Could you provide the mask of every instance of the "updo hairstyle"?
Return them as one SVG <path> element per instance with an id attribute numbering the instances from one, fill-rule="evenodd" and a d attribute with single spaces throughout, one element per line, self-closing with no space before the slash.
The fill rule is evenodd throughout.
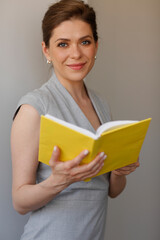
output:
<path id="1" fill-rule="evenodd" d="M 42 24 L 43 40 L 47 48 L 48 46 L 49 48 L 49 42 L 55 28 L 63 22 L 71 19 L 74 18 L 81 20 L 89 24 L 91 28 L 95 42 L 99 41 L 98 40 L 97 29 L 96 19 L 96 15 L 94 9 L 87 4 L 86 4 L 81 0 L 62 0 L 50 6 L 43 19 Z"/>

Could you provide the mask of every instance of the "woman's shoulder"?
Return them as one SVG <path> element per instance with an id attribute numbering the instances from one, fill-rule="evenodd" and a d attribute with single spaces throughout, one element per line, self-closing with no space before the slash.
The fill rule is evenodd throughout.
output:
<path id="1" fill-rule="evenodd" d="M 47 107 L 49 104 L 51 96 L 51 94 L 53 99 L 53 91 L 50 86 L 50 80 L 49 80 L 40 87 L 33 90 L 32 90 L 21 97 L 17 105 L 16 111 L 15 115 L 16 115 L 22 105 L 26 104 L 30 105 L 36 109 L 38 111 L 39 115 L 43 115 L 47 113 L 46 112 Z"/>

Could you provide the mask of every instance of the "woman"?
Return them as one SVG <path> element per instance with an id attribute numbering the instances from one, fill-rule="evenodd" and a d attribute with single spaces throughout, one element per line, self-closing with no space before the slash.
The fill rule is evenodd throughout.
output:
<path id="1" fill-rule="evenodd" d="M 15 208 L 19 213 L 24 214 L 32 212 L 21 239 L 32 239 L 61 240 L 65 239 L 76 240 L 80 239 L 87 240 L 91 239 L 100 240 L 104 240 L 104 234 L 107 206 L 107 200 L 108 196 L 115 197 L 123 191 L 126 183 L 126 175 L 134 171 L 139 164 L 138 162 L 124 168 L 116 170 L 107 175 L 102 175 L 94 178 L 89 182 L 82 181 L 94 176 L 100 171 L 107 156 L 103 152 L 99 153 L 89 164 L 79 165 L 89 152 L 85 148 L 78 156 L 71 160 L 64 163 L 60 161 L 60 149 L 55 145 L 52 156 L 50 160 L 50 167 L 38 162 L 38 153 L 40 122 L 40 115 L 48 113 L 56 117 L 94 132 L 102 123 L 110 120 L 109 112 L 105 102 L 92 91 L 86 88 L 83 81 L 92 68 L 94 64 L 98 46 L 98 40 L 95 15 L 94 10 L 82 1 L 72 0 L 62 0 L 51 6 L 45 14 L 42 25 L 43 35 L 42 49 L 48 63 L 53 65 L 54 72 L 50 80 L 39 89 L 29 93 L 19 101 L 12 128 L 11 139 L 13 170 L 13 203 Z"/>

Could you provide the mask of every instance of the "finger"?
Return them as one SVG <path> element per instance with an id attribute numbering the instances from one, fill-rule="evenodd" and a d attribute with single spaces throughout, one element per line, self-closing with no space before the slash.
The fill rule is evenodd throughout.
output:
<path id="1" fill-rule="evenodd" d="M 136 166 L 140 166 L 139 160 L 139 156 L 137 162 L 127 165 L 128 166 L 132 166 L 130 167 L 134 166 L 132 167 Z"/>
<path id="2" fill-rule="evenodd" d="M 105 160 L 107 156 L 103 153 L 99 153 L 96 157 L 91 163 L 82 165 L 80 166 L 74 167 L 70 173 L 70 174 L 74 180 L 75 181 L 81 181 L 88 178 L 93 177 L 98 174 L 98 173 L 102 168 L 104 164 L 104 160 Z"/>
<path id="3" fill-rule="evenodd" d="M 67 171 L 68 168 L 68 170 L 75 167 L 79 165 L 82 161 L 89 153 L 89 151 L 87 150 L 83 150 L 81 153 L 72 160 L 70 160 L 66 162 L 65 161 L 65 166 L 64 166 Z"/>
<path id="4" fill-rule="evenodd" d="M 135 171 L 137 169 L 133 169 L 129 171 L 127 171 L 126 170 L 125 175 L 128 175 Z"/>
<path id="5" fill-rule="evenodd" d="M 119 176 L 126 176 L 128 174 L 126 172 L 120 171 L 115 170 L 114 172 L 113 170 L 114 175 Z"/>
<path id="6" fill-rule="evenodd" d="M 138 162 L 140 161 L 136 162 L 135 166 L 136 164 L 136 167 L 138 167 L 140 166 L 140 162 Z"/>
<path id="7" fill-rule="evenodd" d="M 87 175 L 90 174 L 94 176 L 101 170 L 104 165 L 104 159 L 103 159 L 99 162 L 98 163 L 98 164 L 94 166 L 91 170 L 91 171 L 88 172 Z M 105 158 L 106 158 L 106 157 L 105 156 Z"/>
<path id="8" fill-rule="evenodd" d="M 113 170 L 114 175 L 119 176 L 127 175 L 125 173 L 119 172 L 115 170 L 114 172 Z"/>
<path id="9" fill-rule="evenodd" d="M 132 169 L 135 169 L 135 167 L 123 167 L 125 168 L 115 169 L 118 171 L 125 171 L 123 172 L 128 171 Z"/>
<path id="10" fill-rule="evenodd" d="M 120 170 L 127 171 L 133 169 L 134 169 L 140 166 L 140 163 L 138 162 L 131 164 L 121 168 L 117 169 L 117 171 L 122 171 Z"/>
<path id="11" fill-rule="evenodd" d="M 98 174 L 104 165 L 104 163 L 101 163 L 98 167 L 98 168 L 93 171 L 82 176 L 82 180 L 83 180 L 94 177 Z"/>
<path id="12" fill-rule="evenodd" d="M 82 176 L 87 176 L 87 177 L 91 175 L 94 176 L 98 173 L 97 172 L 101 171 L 100 170 L 104 165 L 104 161 L 100 160 L 102 161 L 100 161 L 90 169 L 87 171 L 85 171 L 81 172 L 80 170 L 80 174 L 84 175 Z"/>
<path id="13" fill-rule="evenodd" d="M 135 171 L 136 168 L 130 168 L 132 169 L 127 168 L 129 169 L 122 169 L 124 170 L 120 169 L 117 169 L 116 171 L 117 173 L 128 174 L 128 172 L 132 172 Z"/>
<path id="14" fill-rule="evenodd" d="M 82 166 L 75 167 L 72 171 L 72 175 L 75 176 L 77 174 L 82 174 L 80 173 L 87 175 L 85 174 L 89 174 L 93 172 L 102 164 L 104 164 L 104 160 L 105 160 L 107 156 L 103 153 L 101 153 L 97 155 L 95 159 L 90 162 L 91 163 L 80 165 Z"/>
<path id="15" fill-rule="evenodd" d="M 136 162 L 128 166 L 135 167 L 139 167 L 140 165 L 139 161 Z"/>
<path id="16" fill-rule="evenodd" d="M 82 181 L 88 178 L 90 178 L 96 176 L 102 168 L 104 164 L 104 162 L 102 165 L 102 163 L 98 165 L 97 165 L 95 169 L 94 170 L 94 171 L 79 173 L 78 173 L 74 176 L 73 177 L 73 178 L 75 182 L 78 181 Z"/>
<path id="17" fill-rule="evenodd" d="M 125 169 L 126 170 L 118 169 L 113 171 L 115 175 L 119 175 L 120 176 L 124 175 L 128 175 L 136 170 L 136 168 L 132 168 L 127 170 Z"/>
<path id="18" fill-rule="evenodd" d="M 51 158 L 49 162 L 49 165 L 53 168 L 54 167 L 56 162 L 59 162 L 60 156 L 60 148 L 59 150 L 58 146 L 54 146 L 54 147 Z"/>
<path id="19" fill-rule="evenodd" d="M 57 167 L 58 172 L 59 171 L 64 171 L 62 172 L 66 171 L 67 172 L 71 169 L 79 165 L 82 160 L 87 156 L 89 152 L 88 150 L 85 150 L 81 152 L 78 156 L 71 160 L 69 160 L 65 162 L 60 162 Z"/>
<path id="20" fill-rule="evenodd" d="M 95 158 L 95 159 L 90 162 L 87 167 L 88 167 L 88 170 L 92 170 L 92 168 L 94 168 L 94 165 L 95 167 L 97 163 L 101 161 L 101 162 L 105 162 L 103 161 L 107 158 L 107 154 L 106 156 L 104 152 L 102 152 L 98 154 Z"/>

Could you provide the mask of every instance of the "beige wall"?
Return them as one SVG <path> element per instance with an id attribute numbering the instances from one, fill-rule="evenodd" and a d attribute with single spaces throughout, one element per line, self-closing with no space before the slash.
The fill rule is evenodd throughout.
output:
<path id="1" fill-rule="evenodd" d="M 141 119 L 149 117 L 153 118 L 148 134 L 143 147 L 140 159 L 141 167 L 133 174 L 128 177 L 128 184 L 124 193 L 116 199 L 109 201 L 109 208 L 107 226 L 107 240 L 160 240 L 160 234 L 159 226 L 160 220 L 160 189 L 159 185 L 160 181 L 160 157 L 159 153 L 160 141 L 160 62 L 160 0 L 123 0 L 119 1 L 111 0 L 90 0 L 89 3 L 96 9 L 99 32 L 99 52 L 97 56 L 96 65 L 87 80 L 89 86 L 93 87 L 107 99 L 110 105 L 114 119 Z"/>

